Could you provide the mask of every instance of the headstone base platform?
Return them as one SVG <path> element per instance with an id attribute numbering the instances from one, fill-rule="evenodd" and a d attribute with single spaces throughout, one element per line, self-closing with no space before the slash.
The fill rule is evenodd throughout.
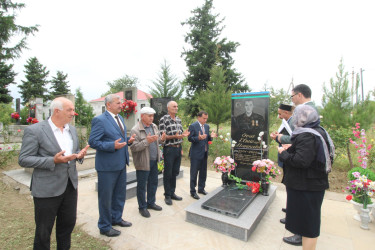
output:
<path id="1" fill-rule="evenodd" d="M 222 190 L 224 187 L 220 187 L 211 192 L 186 208 L 186 221 L 224 234 L 247 242 L 251 234 L 259 223 L 274 199 L 276 195 L 277 186 L 271 185 L 269 191 L 269 196 L 265 196 L 258 194 L 254 200 L 250 204 L 242 213 L 238 218 L 231 217 L 202 208 L 202 204 L 209 199 Z"/>

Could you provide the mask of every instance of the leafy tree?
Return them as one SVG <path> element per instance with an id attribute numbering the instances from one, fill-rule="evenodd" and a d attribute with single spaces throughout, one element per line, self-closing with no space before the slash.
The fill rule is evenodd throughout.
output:
<path id="1" fill-rule="evenodd" d="M 270 113 L 269 118 L 270 116 L 270 126 L 275 123 L 279 121 L 278 117 L 277 119 L 278 114 L 278 110 L 280 103 L 287 104 L 291 103 L 290 102 L 290 94 L 287 93 L 283 88 L 279 89 L 275 89 L 272 87 L 268 89 L 266 89 L 266 91 L 270 91 L 270 102 L 269 107 Z"/>
<path id="2" fill-rule="evenodd" d="M 75 112 L 78 114 L 75 119 L 75 122 L 79 125 L 90 127 L 91 123 L 92 118 L 93 120 L 94 114 L 93 109 L 91 105 L 87 103 L 87 102 L 83 97 L 83 95 L 80 88 L 76 88 L 75 101 Z"/>
<path id="3" fill-rule="evenodd" d="M 227 88 L 225 76 L 225 71 L 221 65 L 214 65 L 211 71 L 211 76 L 210 80 L 207 84 L 207 91 L 203 91 L 199 94 L 198 98 L 199 106 L 209 114 L 209 121 L 217 126 L 216 130 L 218 134 L 219 125 L 231 119 L 231 92 L 227 91 Z"/>
<path id="4" fill-rule="evenodd" d="M 172 97 L 176 100 L 179 100 L 181 97 L 184 89 L 182 87 L 180 83 L 176 83 L 177 79 L 174 75 L 171 74 L 170 69 L 170 65 L 167 65 L 167 61 L 166 63 L 165 59 L 163 64 L 161 64 L 161 70 L 156 81 L 153 81 L 154 87 L 156 88 L 151 88 L 151 94 L 154 98 L 165 97 Z"/>
<path id="5" fill-rule="evenodd" d="M 350 91 L 348 87 L 348 72 L 345 72 L 344 69 L 343 60 L 341 59 L 338 67 L 338 71 L 336 74 L 336 81 L 331 77 L 329 87 L 326 87 L 324 83 L 323 88 L 323 93 L 322 104 L 324 108 L 321 114 L 323 115 L 323 121 L 325 126 L 330 126 L 334 125 L 338 127 L 348 127 L 352 124 L 350 117 L 352 106 L 350 102 Z"/>
<path id="6" fill-rule="evenodd" d="M 13 70 L 13 64 L 7 64 L 6 61 L 8 60 L 12 60 L 20 56 L 22 49 L 26 49 L 26 37 L 31 34 L 34 34 L 34 32 L 38 31 L 37 26 L 32 26 L 28 27 L 15 24 L 16 19 L 16 15 L 17 11 L 25 7 L 24 3 L 14 3 L 10 0 L 0 0 L 0 69 L 0 103 L 7 103 L 11 102 L 13 98 L 9 94 L 10 91 L 7 88 L 9 84 L 15 83 L 14 78 L 16 74 Z M 16 36 L 20 39 L 15 39 Z"/>
<path id="7" fill-rule="evenodd" d="M 44 99 L 44 101 L 49 99 L 49 96 L 47 92 L 46 86 L 49 82 L 47 79 L 49 72 L 46 67 L 41 64 L 36 57 L 33 57 L 28 60 L 25 66 L 26 70 L 25 71 L 26 82 L 22 80 L 22 84 L 19 85 L 20 91 L 21 96 L 23 100 L 22 104 L 24 105 L 29 102 L 29 100 L 35 97 L 40 97 Z"/>
<path id="8" fill-rule="evenodd" d="M 131 87 L 136 87 L 136 86 L 138 82 L 138 78 L 127 75 L 126 75 L 122 77 L 113 81 L 114 82 L 107 82 L 107 84 L 110 88 L 110 90 L 104 93 L 102 96 L 105 96 L 109 94 L 116 93 L 122 91 L 126 88 Z"/>
<path id="9" fill-rule="evenodd" d="M 11 113 L 15 112 L 14 111 L 14 110 L 11 103 L 0 103 L 0 123 L 3 123 L 3 125 L 7 125 L 11 123 L 12 122 Z"/>
<path id="10" fill-rule="evenodd" d="M 67 84 L 69 83 L 67 80 L 68 75 L 63 73 L 62 71 L 57 71 L 57 75 L 54 77 L 52 77 L 52 82 L 51 80 L 52 85 L 51 88 L 52 90 L 51 95 L 51 99 L 52 99 L 57 96 L 61 95 L 65 95 L 69 93 L 70 93 L 70 86 Z"/>
<path id="11" fill-rule="evenodd" d="M 12 64 L 8 65 L 2 61 L 0 61 L 0 103 L 10 103 L 13 99 L 14 98 L 10 96 L 10 92 L 7 88 L 9 84 L 15 83 L 15 78 L 16 74 L 12 69 L 13 65 Z"/>
<path id="12" fill-rule="evenodd" d="M 239 92 L 249 91 L 249 87 L 244 82 L 243 76 L 234 69 L 232 67 L 234 63 L 231 53 L 235 53 L 240 43 L 229 41 L 225 38 L 219 38 L 224 27 L 220 26 L 225 19 L 217 20 L 219 14 L 212 14 L 211 11 L 213 8 L 213 0 L 205 0 L 204 6 L 196 8 L 192 12 L 193 16 L 180 24 L 190 26 L 190 30 L 185 37 L 185 42 L 189 44 L 191 48 L 183 50 L 182 55 L 186 63 L 188 70 L 184 83 L 187 89 L 187 94 L 190 102 L 186 107 L 186 113 L 195 114 L 198 110 L 195 96 L 194 95 L 206 90 L 210 77 L 211 70 L 217 60 L 218 57 L 225 73 L 225 85 L 227 90 Z"/>

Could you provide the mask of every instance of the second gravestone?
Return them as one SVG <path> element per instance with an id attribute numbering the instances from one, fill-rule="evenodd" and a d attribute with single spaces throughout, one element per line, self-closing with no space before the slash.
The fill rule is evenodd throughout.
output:
<path id="1" fill-rule="evenodd" d="M 150 104 L 152 108 L 156 111 L 156 114 L 154 116 L 154 120 L 153 122 L 157 125 L 159 125 L 159 122 L 162 117 L 168 113 L 167 105 L 169 101 L 172 101 L 173 99 L 169 97 L 164 97 L 166 98 L 151 98 L 150 100 Z"/>
<path id="2" fill-rule="evenodd" d="M 255 92 L 251 93 L 246 93 L 232 94 L 232 113 L 231 128 L 232 140 L 237 141 L 233 149 L 233 157 L 237 165 L 235 172 L 236 176 L 246 181 L 260 181 L 260 174 L 251 171 L 253 161 L 268 158 L 268 127 L 269 120 L 268 115 L 269 101 L 270 97 L 269 92 Z M 262 139 L 267 146 L 267 148 L 263 148 L 263 146 L 258 139 L 260 132 L 264 133 Z"/>

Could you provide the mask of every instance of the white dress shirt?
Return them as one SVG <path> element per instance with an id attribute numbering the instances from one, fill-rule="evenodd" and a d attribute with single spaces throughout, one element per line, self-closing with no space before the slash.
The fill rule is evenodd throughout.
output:
<path id="1" fill-rule="evenodd" d="M 61 150 L 65 150 L 64 156 L 67 156 L 72 154 L 73 148 L 73 141 L 72 136 L 70 132 L 69 125 L 67 124 L 65 124 L 63 130 L 61 131 L 52 121 L 50 117 L 48 120 L 48 122 L 51 127 L 55 137 L 61 149 Z"/>

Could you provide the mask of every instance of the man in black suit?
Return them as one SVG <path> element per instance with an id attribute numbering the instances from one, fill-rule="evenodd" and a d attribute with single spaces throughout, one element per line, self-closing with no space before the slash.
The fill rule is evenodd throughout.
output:
<path id="1" fill-rule="evenodd" d="M 207 193 L 204 188 L 207 176 L 207 161 L 209 145 L 208 142 L 213 140 L 211 139 L 217 136 L 214 132 L 209 133 L 209 126 L 210 125 L 206 124 L 208 117 L 208 113 L 204 111 L 200 111 L 197 116 L 197 121 L 189 126 L 189 133 L 188 139 L 191 143 L 191 146 L 189 154 L 191 162 L 190 175 L 190 190 L 191 196 L 195 199 L 200 199 L 196 192 L 197 177 L 199 171 L 198 189 L 198 193 L 206 195 Z"/>

